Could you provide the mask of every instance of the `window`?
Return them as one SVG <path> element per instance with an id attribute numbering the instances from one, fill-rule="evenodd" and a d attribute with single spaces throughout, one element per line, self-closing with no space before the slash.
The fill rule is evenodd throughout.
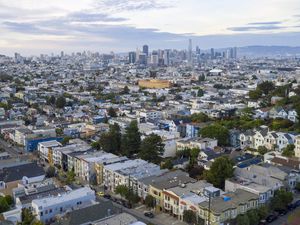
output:
<path id="1" fill-rule="evenodd" d="M 41 210 L 40 215 L 41 216 L 43 216 L 43 212 Z"/>

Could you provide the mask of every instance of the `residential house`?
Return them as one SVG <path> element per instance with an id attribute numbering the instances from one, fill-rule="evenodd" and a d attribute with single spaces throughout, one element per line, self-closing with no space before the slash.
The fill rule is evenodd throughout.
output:
<path id="1" fill-rule="evenodd" d="M 37 219 L 47 224 L 53 222 L 58 215 L 64 215 L 68 212 L 94 204 L 96 199 L 95 192 L 88 187 L 83 187 L 57 196 L 53 196 L 36 199 L 32 201 L 32 206 L 33 212 L 36 216 Z"/>
<path id="2" fill-rule="evenodd" d="M 219 195 L 215 197 L 212 197 L 210 201 L 208 200 L 199 203 L 199 217 L 204 220 L 205 224 L 208 223 L 212 225 L 226 224 L 228 222 L 236 218 L 239 214 L 243 214 L 252 209 L 255 209 L 259 207 L 258 200 L 258 196 L 252 193 L 238 188 L 235 192 L 229 192 L 222 195 Z"/>
<path id="3" fill-rule="evenodd" d="M 24 164 L 14 166 L 6 167 L 5 167 L 0 170 L 0 192 L 7 195 L 12 193 L 12 189 L 16 187 L 20 184 L 24 184 L 24 185 L 36 182 L 41 181 L 45 178 L 45 173 L 42 167 L 41 167 L 35 163 L 28 163 Z"/>

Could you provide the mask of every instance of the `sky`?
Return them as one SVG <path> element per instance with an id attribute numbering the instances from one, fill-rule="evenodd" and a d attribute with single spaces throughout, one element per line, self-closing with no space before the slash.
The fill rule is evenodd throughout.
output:
<path id="1" fill-rule="evenodd" d="M 231 46 L 268 45 L 300 46 L 300 0 L 0 0 L 0 54 L 13 55 L 15 51 L 25 55 L 45 53 L 58 53 L 62 51 L 69 53 L 78 51 L 89 50 L 95 52 L 106 53 L 111 51 L 118 52 L 125 52 L 139 48 L 144 44 L 148 44 L 150 49 L 167 48 L 188 49 L 188 39 L 192 38 L 194 48 L 197 44 L 201 49 L 231 47 Z"/>

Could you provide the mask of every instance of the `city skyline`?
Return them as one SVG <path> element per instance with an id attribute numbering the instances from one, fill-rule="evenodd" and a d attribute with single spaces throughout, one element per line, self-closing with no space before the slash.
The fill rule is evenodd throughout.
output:
<path id="1" fill-rule="evenodd" d="M 63 50 L 67 53 L 86 50 L 105 52 L 113 51 L 118 52 L 127 52 L 146 43 L 153 49 L 160 48 L 164 49 L 169 48 L 187 49 L 187 39 L 193 39 L 193 46 L 198 46 L 202 49 L 217 48 L 222 48 L 234 46 L 238 47 L 252 45 L 277 45 L 300 46 L 300 29 L 299 0 L 284 0 L 265 1 L 239 2 L 235 0 L 229 0 L 225 2 L 213 1 L 207 2 L 192 0 L 183 1 L 175 0 L 142 0 L 138 1 L 130 0 L 72 1 L 68 0 L 60 1 L 37 1 L 33 0 L 21 1 L 0 1 L 0 28 L 1 34 L 0 44 L 1 54 L 13 55 L 14 51 L 26 55 L 56 52 Z"/>

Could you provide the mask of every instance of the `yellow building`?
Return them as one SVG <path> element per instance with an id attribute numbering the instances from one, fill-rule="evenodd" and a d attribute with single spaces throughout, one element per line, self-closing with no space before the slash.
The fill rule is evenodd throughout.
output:
<path id="1" fill-rule="evenodd" d="M 154 79 L 156 80 L 152 79 L 153 80 L 146 79 L 148 80 L 139 80 L 138 83 L 139 87 L 144 88 L 156 89 L 169 88 L 173 85 L 172 84 L 170 81 L 166 80 L 160 80 Z"/>
<path id="2" fill-rule="evenodd" d="M 300 158 L 300 135 L 296 137 L 295 146 L 295 155 L 296 157 Z"/>
<path id="3" fill-rule="evenodd" d="M 176 187 L 181 184 L 186 184 L 191 182 L 195 182 L 197 181 L 192 178 L 190 178 L 188 174 L 185 172 L 178 170 L 174 170 L 176 171 L 171 171 L 155 178 L 153 178 L 153 179 L 149 185 L 149 190 L 148 194 L 155 198 L 156 202 L 156 210 L 158 211 L 162 211 L 166 208 L 164 206 L 165 190 L 175 187 Z M 177 206 L 178 202 L 176 202 Z"/>
<path id="4" fill-rule="evenodd" d="M 155 203 L 157 212 L 158 211 L 162 211 L 164 206 L 164 201 L 163 190 L 160 189 L 151 185 L 149 187 L 149 195 L 155 198 Z"/>

